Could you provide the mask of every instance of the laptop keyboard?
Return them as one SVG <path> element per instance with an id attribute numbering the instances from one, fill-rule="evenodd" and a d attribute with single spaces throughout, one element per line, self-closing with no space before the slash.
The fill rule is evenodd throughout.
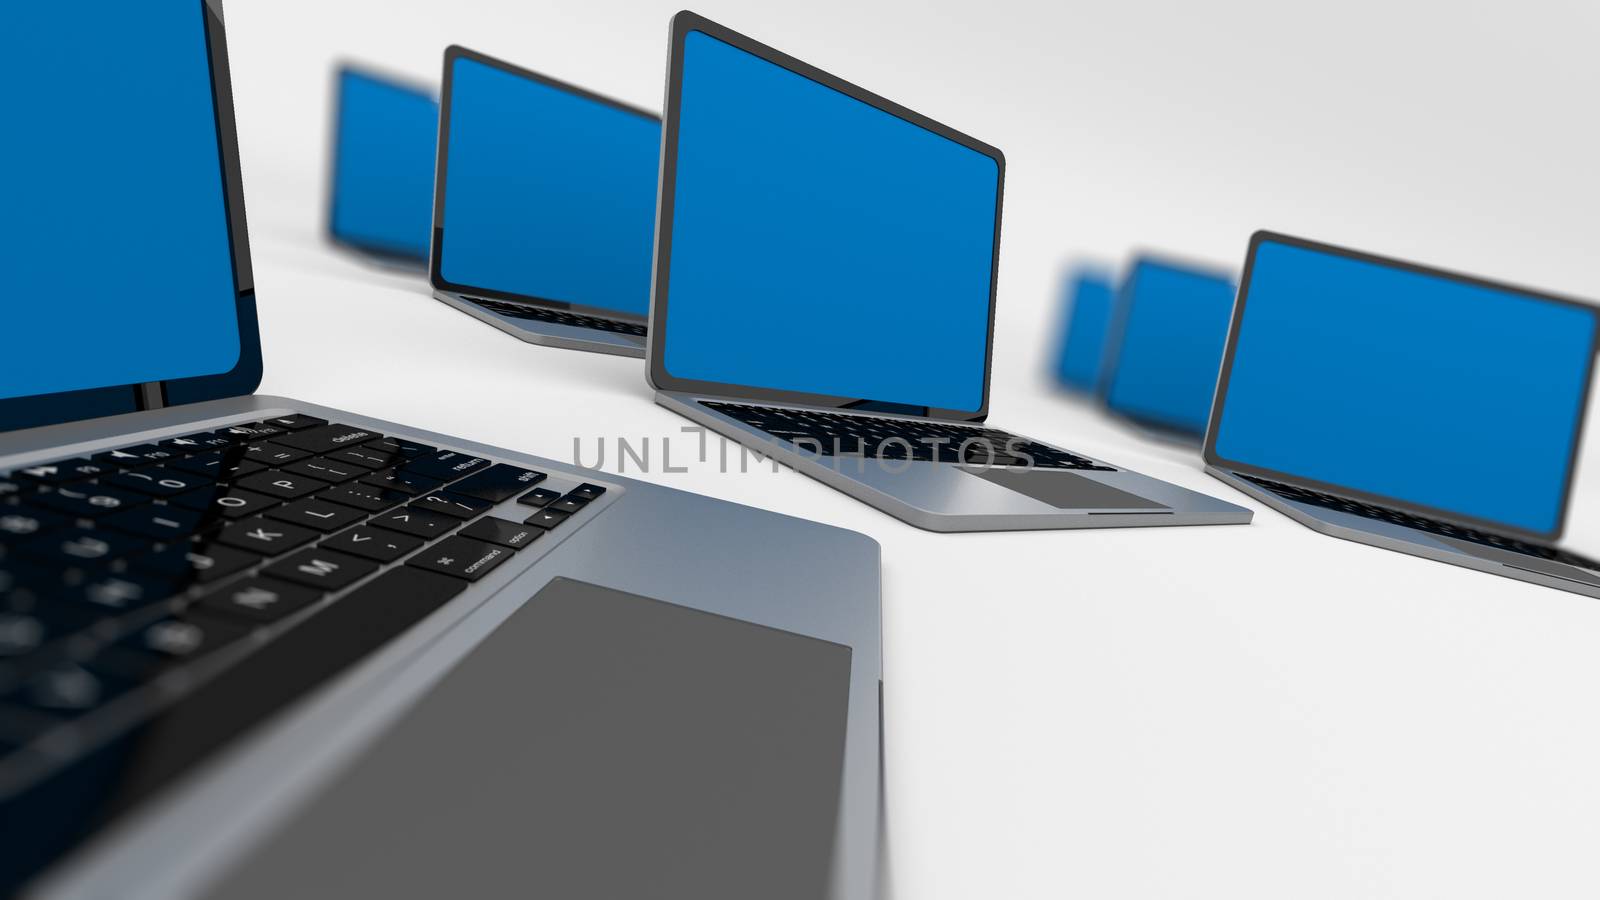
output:
<path id="1" fill-rule="evenodd" d="M 642 337 L 648 335 L 645 325 L 549 309 L 527 304 L 520 304 L 473 297 L 465 297 L 469 302 L 502 315 L 515 318 L 539 321 Z"/>
<path id="2" fill-rule="evenodd" d="M 542 472 L 305 415 L 289 415 L 0 473 L 0 803 L 11 821 L 34 821 L 20 809 L 48 810 L 46 820 L 61 827 L 101 819 L 190 767 L 204 754 L 383 645 L 602 497 L 606 488 L 588 482 L 557 491 Z M 27 867 L 49 860 L 49 848 L 9 847 L 0 866 L 0 894 Z M 96 793 L 94 778 L 114 782 L 114 802 Z M 96 803 L 80 817 L 69 806 Z"/>
<path id="3" fill-rule="evenodd" d="M 1348 499 L 1259 477 L 1239 474 L 1244 479 L 1291 500 L 1416 529 L 1443 536 L 1494 547 L 1498 549 L 1600 572 L 1600 562 L 1552 546 L 1536 544 L 1457 525 L 1389 508 Z"/>
<path id="4" fill-rule="evenodd" d="M 781 439 L 828 456 L 850 456 L 901 461 L 945 462 L 954 464 L 1106 471 L 1116 470 L 1086 458 L 996 429 L 916 419 L 907 419 L 707 401 L 701 401 L 706 406 Z"/>

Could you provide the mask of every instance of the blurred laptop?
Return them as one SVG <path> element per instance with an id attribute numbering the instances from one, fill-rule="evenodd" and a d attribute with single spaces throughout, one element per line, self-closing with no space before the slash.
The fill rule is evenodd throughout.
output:
<path id="1" fill-rule="evenodd" d="M 661 121 L 657 115 L 455 45 L 445 51 L 430 272 L 435 297 L 487 323 L 530 343 L 636 357 L 644 356 Z"/>
<path id="2" fill-rule="evenodd" d="M 1115 294 L 1110 275 L 1098 270 L 1084 270 L 1073 273 L 1066 281 L 1066 326 L 1058 355 L 1056 377 L 1061 385 L 1082 393 L 1097 394 L 1107 336 L 1112 317 Z"/>
<path id="3" fill-rule="evenodd" d="M 1600 562 L 1559 548 L 1592 377 L 1600 315 L 1594 307 L 1550 295 L 1269 232 L 1252 237 L 1204 450 L 1208 469 L 1219 478 L 1315 530 L 1342 538 L 1600 598 Z"/>
<path id="4" fill-rule="evenodd" d="M 1198 446 L 1204 434 L 1228 328 L 1236 288 L 1232 277 L 1225 273 L 1145 256 L 1135 261 L 1125 279 L 1106 343 L 1102 389 L 1107 408 L 1152 436 Z"/>
<path id="5" fill-rule="evenodd" d="M 1096 459 L 983 425 L 987 412 L 1003 162 L 998 150 L 696 15 L 682 12 L 673 19 L 648 372 L 659 403 L 918 527 L 948 531 L 1247 523 L 1248 510 Z"/>
<path id="6" fill-rule="evenodd" d="M 33 138 L 5 150 L 14 178 L 0 232 L 9 350 L 0 385 L 0 897 L 430 897 L 459 895 L 465 882 L 550 897 L 869 897 L 874 886 L 879 816 L 879 561 L 876 543 L 860 535 L 300 401 L 254 394 L 263 366 L 221 14 L 214 1 L 27 6 L 6 19 L 19 36 L 0 69 L 16 85 L 11 113 Z"/>
<path id="7" fill-rule="evenodd" d="M 402 268 L 421 269 L 427 262 L 432 212 L 432 189 L 439 106 L 432 91 L 354 64 L 344 64 L 335 71 L 334 125 L 328 196 L 328 234 L 333 243 L 361 254 L 373 261 Z"/>

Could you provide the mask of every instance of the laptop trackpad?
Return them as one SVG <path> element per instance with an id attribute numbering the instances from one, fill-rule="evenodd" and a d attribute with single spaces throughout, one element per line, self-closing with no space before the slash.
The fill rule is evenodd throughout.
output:
<path id="1" fill-rule="evenodd" d="M 841 788 L 851 655 L 847 647 L 571 580 L 557 579 L 529 600 L 423 698 L 371 749 L 215 889 L 226 897 L 449 897 L 467 893 L 570 898 L 668 897 L 723 898 L 816 898 L 827 894 Z"/>
<path id="2" fill-rule="evenodd" d="M 1061 509 L 1162 510 L 1169 508 L 1164 505 L 1068 471 L 1040 469 L 1013 469 L 995 468 L 986 470 L 978 469 L 962 469 L 967 473 Z"/>

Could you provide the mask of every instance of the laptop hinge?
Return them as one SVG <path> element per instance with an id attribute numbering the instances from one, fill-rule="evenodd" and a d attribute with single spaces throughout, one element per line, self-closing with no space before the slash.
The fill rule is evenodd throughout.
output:
<path id="1" fill-rule="evenodd" d="M 166 405 L 163 382 L 149 382 L 135 385 L 135 394 L 137 408 L 142 411 L 162 408 Z"/>

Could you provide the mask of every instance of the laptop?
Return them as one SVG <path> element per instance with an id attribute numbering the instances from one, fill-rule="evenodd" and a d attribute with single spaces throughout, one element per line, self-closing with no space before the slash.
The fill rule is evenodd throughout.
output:
<path id="1" fill-rule="evenodd" d="M 1547 294 L 1275 233 L 1259 232 L 1251 240 L 1204 448 L 1208 470 L 1216 477 L 1311 528 L 1332 536 L 1600 598 L 1600 562 L 1559 548 L 1589 394 L 1600 315 L 1594 307 Z"/>
<path id="2" fill-rule="evenodd" d="M 1152 436 L 1198 447 L 1205 432 L 1233 306 L 1236 285 L 1230 274 L 1144 255 L 1134 262 L 1123 284 L 1107 342 L 1101 389 L 1107 409 Z"/>
<path id="3" fill-rule="evenodd" d="M 432 215 L 432 187 L 439 105 L 432 91 L 354 64 L 342 64 L 335 72 L 334 116 L 328 194 L 327 236 L 333 243 L 381 264 L 408 269 L 421 269 L 427 263 Z"/>
<path id="4" fill-rule="evenodd" d="M 1103 271 L 1077 271 L 1067 279 L 1064 299 L 1066 306 L 1066 325 L 1055 372 L 1057 382 L 1063 386 L 1081 393 L 1097 393 L 1106 341 L 1116 295 L 1110 278 Z"/>
<path id="5" fill-rule="evenodd" d="M 40 897 L 431 897 L 459 894 L 463 881 L 552 897 L 869 897 L 876 879 L 880 790 L 879 551 L 863 536 L 315 404 L 254 393 L 262 363 L 222 18 L 215 2 L 27 6 L 8 20 L 23 35 L 3 64 L 17 91 L 11 111 L 35 139 L 6 146 L 12 213 L 0 229 L 10 350 L 0 380 L 0 896 Z M 90 261 L 92 283 L 73 278 Z"/>
<path id="6" fill-rule="evenodd" d="M 659 403 L 917 527 L 940 531 L 1248 523 L 1249 510 L 1068 450 L 986 426 L 1003 160 L 998 150 L 696 15 L 684 12 L 673 18 L 647 372 Z"/>
<path id="7" fill-rule="evenodd" d="M 435 188 L 430 276 L 436 298 L 526 342 L 634 357 L 644 356 L 660 132 L 658 115 L 461 47 L 451 46 L 445 52 Z"/>

